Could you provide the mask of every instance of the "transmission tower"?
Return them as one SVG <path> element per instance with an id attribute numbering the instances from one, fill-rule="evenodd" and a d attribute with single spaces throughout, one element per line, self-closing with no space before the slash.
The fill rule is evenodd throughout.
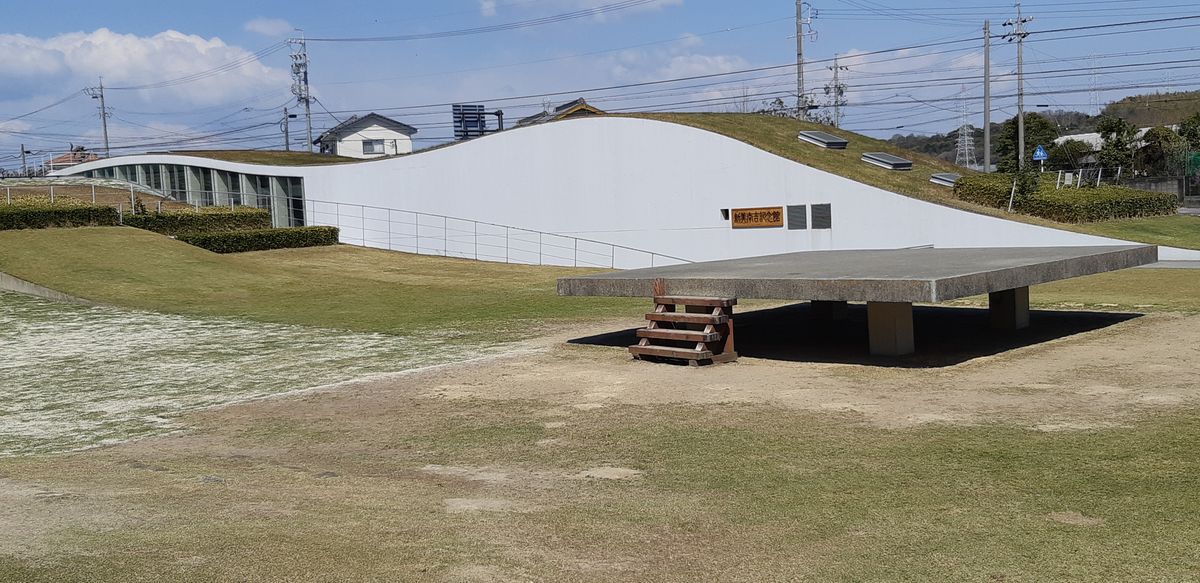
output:
<path id="1" fill-rule="evenodd" d="M 975 155 L 974 137 L 973 136 L 974 128 L 969 122 L 969 112 L 967 104 L 964 98 L 961 108 L 961 122 L 958 133 L 955 164 L 962 167 L 973 168 L 977 166 L 977 161 Z"/>
<path id="2" fill-rule="evenodd" d="M 309 83 L 309 58 L 308 58 L 305 38 L 301 36 L 300 38 L 294 38 L 287 41 L 294 48 L 291 54 L 292 62 L 292 73 L 293 83 L 291 89 L 292 93 L 297 99 L 297 103 L 304 108 L 306 121 L 307 149 L 311 153 L 313 149 L 311 104 L 312 100 Z"/>
<path id="3" fill-rule="evenodd" d="M 839 57 L 835 53 L 833 65 L 828 67 L 833 73 L 832 82 L 824 87 L 825 94 L 830 98 L 830 104 L 833 108 L 832 126 L 836 127 L 840 127 L 842 116 L 841 108 L 846 105 L 845 92 L 846 94 L 846 84 L 840 81 L 840 73 L 843 71 L 849 71 L 848 67 L 839 65 Z"/>
<path id="4" fill-rule="evenodd" d="M 797 117 L 801 119 L 807 119 L 810 101 L 805 91 L 804 68 L 804 60 L 803 51 L 805 37 L 810 37 L 815 41 L 817 32 L 812 29 L 812 23 L 818 13 L 809 3 L 802 0 L 796 0 L 796 35 L 797 57 L 797 92 L 796 109 Z"/>

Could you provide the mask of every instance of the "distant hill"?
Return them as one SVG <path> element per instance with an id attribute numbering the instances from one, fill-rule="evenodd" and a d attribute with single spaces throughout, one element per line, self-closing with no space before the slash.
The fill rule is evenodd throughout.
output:
<path id="1" fill-rule="evenodd" d="M 1101 115 L 1113 115 L 1121 118 L 1140 128 L 1176 124 L 1190 116 L 1200 112 L 1200 91 L 1187 92 L 1158 93 L 1131 96 L 1111 103 L 1104 108 Z M 946 133 L 933 135 L 897 134 L 888 140 L 892 144 L 924 153 L 933 157 L 953 163 L 956 152 L 958 129 Z M 1067 135 L 1094 132 L 1101 116 L 1094 116 L 1081 112 L 1068 110 L 1036 111 L 1057 124 L 1060 135 Z M 976 159 L 982 163 L 982 129 L 975 129 Z M 993 123 L 993 136 L 998 135 L 1000 123 Z"/>
<path id="2" fill-rule="evenodd" d="M 1190 92 L 1179 92 L 1148 94 L 1132 96 L 1113 102 L 1104 108 L 1103 113 L 1123 118 L 1138 127 L 1146 127 L 1176 124 L 1200 111 L 1200 90 Z"/>

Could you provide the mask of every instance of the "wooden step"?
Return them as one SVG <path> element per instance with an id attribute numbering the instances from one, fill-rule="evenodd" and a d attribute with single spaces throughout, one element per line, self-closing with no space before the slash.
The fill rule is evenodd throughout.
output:
<path id="1" fill-rule="evenodd" d="M 715 307 L 731 307 L 737 304 L 736 298 L 721 298 L 690 296 L 655 296 L 654 301 L 658 304 L 666 304 Z"/>
<path id="2" fill-rule="evenodd" d="M 726 323 L 728 320 L 728 315 L 717 315 L 693 313 L 659 312 L 646 314 L 646 319 L 651 321 L 696 324 L 708 324 L 717 325 Z"/>
<path id="3" fill-rule="evenodd" d="M 695 361 L 710 360 L 714 357 L 712 351 L 658 346 L 647 346 L 635 345 L 629 347 L 629 352 L 635 356 L 648 356 Z"/>
<path id="4" fill-rule="evenodd" d="M 637 329 L 637 337 L 666 340 L 697 342 L 719 342 L 722 338 L 721 334 L 716 332 L 707 332 L 691 330 L 657 328 L 653 329 Z"/>

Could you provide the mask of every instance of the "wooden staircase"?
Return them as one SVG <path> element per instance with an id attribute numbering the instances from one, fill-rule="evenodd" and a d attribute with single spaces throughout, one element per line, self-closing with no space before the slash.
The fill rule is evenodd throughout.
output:
<path id="1" fill-rule="evenodd" d="M 628 348 L 630 352 L 636 359 L 675 361 L 684 361 L 693 366 L 735 361 L 737 357 L 734 347 L 733 307 L 738 302 L 732 298 L 693 297 L 687 296 L 656 296 L 654 300 L 656 305 L 654 312 L 646 314 L 648 327 L 637 331 L 639 343 Z M 682 312 L 677 311 L 678 306 L 684 307 Z"/>

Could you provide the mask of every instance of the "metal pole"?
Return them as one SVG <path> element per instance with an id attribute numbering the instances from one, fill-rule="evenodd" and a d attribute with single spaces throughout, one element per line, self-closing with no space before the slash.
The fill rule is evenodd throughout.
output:
<path id="1" fill-rule="evenodd" d="M 419 220 L 420 214 L 414 212 L 415 238 L 415 253 L 418 254 L 420 253 L 419 247 L 420 239 L 420 227 Z"/>
<path id="2" fill-rule="evenodd" d="M 290 151 L 290 125 L 288 115 L 288 108 L 285 106 L 283 109 L 283 130 L 285 142 L 285 151 Z"/>
<path id="3" fill-rule="evenodd" d="M 130 192 L 131 204 L 131 212 L 135 211 L 136 205 L 136 201 L 133 184 L 131 183 L 129 187 Z"/>
<path id="4" fill-rule="evenodd" d="M 392 242 L 393 240 L 391 230 L 391 210 L 389 207 L 386 211 L 387 230 L 388 240 L 388 250 L 392 250 Z"/>
<path id="5" fill-rule="evenodd" d="M 615 268 L 615 251 L 616 247 L 611 245 L 610 246 L 611 253 L 610 262 L 610 268 Z"/>
<path id="6" fill-rule="evenodd" d="M 99 97 L 101 112 L 102 125 L 105 148 L 105 157 L 107 158 L 111 157 L 108 131 L 107 126 L 108 110 L 107 112 L 102 75 L 99 79 Z"/>
<path id="7" fill-rule="evenodd" d="M 543 234 L 539 231 L 539 260 L 538 264 L 543 266 Z"/>
<path id="8" fill-rule="evenodd" d="M 91 188 L 91 200 L 93 205 L 96 204 L 96 185 L 92 183 Z"/>
<path id="9" fill-rule="evenodd" d="M 574 243 L 574 253 L 573 266 L 578 268 L 578 242 L 579 242 L 578 238 L 573 239 Z"/>
<path id="10" fill-rule="evenodd" d="M 6 186 L 5 188 L 6 190 L 6 194 L 7 204 L 10 205 L 12 204 L 11 187 Z"/>
<path id="11" fill-rule="evenodd" d="M 474 234 L 474 252 L 475 260 L 479 260 L 478 247 L 478 222 L 473 220 Z"/>
<path id="12" fill-rule="evenodd" d="M 983 169 L 985 173 L 990 172 L 991 164 L 991 118 L 990 55 L 991 43 L 990 20 L 986 20 L 984 26 L 984 122 Z"/>
<path id="13" fill-rule="evenodd" d="M 54 186 L 52 183 L 49 187 L 49 190 L 50 200 L 52 204 L 55 200 L 55 195 Z"/>
<path id="14" fill-rule="evenodd" d="M 505 226 L 505 262 L 508 263 L 509 261 L 509 227 Z"/>
<path id="15" fill-rule="evenodd" d="M 804 100 L 804 71 L 803 66 L 804 62 L 803 51 L 804 26 L 803 13 L 803 0 L 796 0 L 796 25 L 797 75 L 797 116 L 801 119 L 807 118 L 807 110 Z"/>
<path id="16" fill-rule="evenodd" d="M 443 256 L 448 256 L 448 218 L 443 215 Z"/>

